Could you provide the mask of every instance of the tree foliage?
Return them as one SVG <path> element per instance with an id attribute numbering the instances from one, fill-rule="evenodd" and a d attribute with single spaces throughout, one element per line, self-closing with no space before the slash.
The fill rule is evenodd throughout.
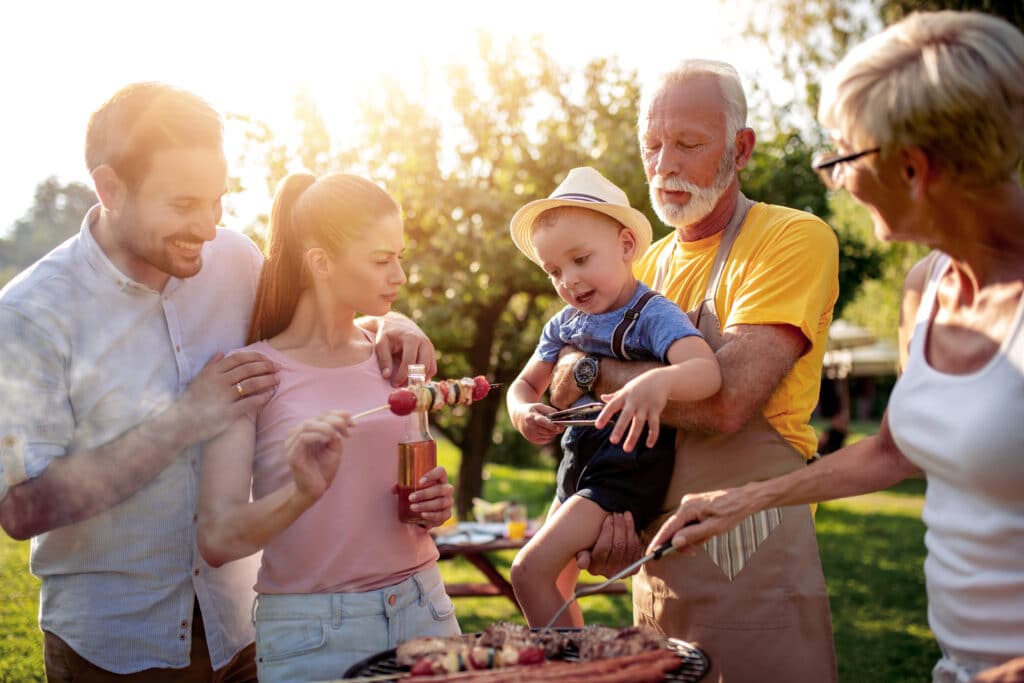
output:
<path id="1" fill-rule="evenodd" d="M 592 164 L 626 190 L 635 206 L 649 209 L 645 183 L 638 167 L 635 132 L 637 89 L 635 76 L 607 60 L 592 61 L 577 79 L 555 64 L 538 44 L 511 43 L 501 50 L 481 35 L 478 60 L 473 66 L 459 65 L 448 68 L 449 110 L 443 125 L 438 113 L 394 84 L 381 89 L 381 97 L 364 106 L 364 134 L 346 160 L 383 182 L 402 204 L 406 215 L 410 280 L 403 309 L 426 330 L 440 351 L 440 372 L 448 377 L 482 373 L 507 387 L 532 352 L 545 319 L 561 305 L 543 273 L 516 250 L 507 233 L 510 218 L 525 202 L 548 195 L 572 167 Z M 445 429 L 463 451 L 457 497 L 460 514 L 466 514 L 471 498 L 481 494 L 483 464 L 495 440 L 499 447 L 531 448 L 505 424 L 502 398 L 494 397 L 473 407 L 465 419 L 442 418 Z"/>
<path id="2" fill-rule="evenodd" d="M 258 122 L 240 119 L 249 143 L 248 159 L 268 156 L 268 185 L 275 185 L 295 158 L 312 171 L 345 170 L 379 181 L 402 204 L 406 228 L 408 284 L 396 308 L 417 321 L 439 349 L 439 372 L 443 377 L 482 374 L 507 387 L 531 354 L 545 319 L 562 305 L 544 274 L 516 250 L 507 232 L 511 216 L 526 202 L 548 195 L 572 167 L 592 164 L 626 191 L 632 204 L 653 217 L 636 145 L 636 106 L 639 94 L 636 75 L 603 58 L 591 62 L 579 73 L 571 73 L 553 61 L 537 40 L 496 46 L 485 33 L 478 35 L 478 59 L 471 65 L 449 65 L 441 87 L 425 82 L 420 90 L 386 79 L 362 103 L 355 144 L 335 151 L 315 105 L 300 94 L 294 112 L 300 123 L 300 140 L 293 151 L 284 150 L 267 128 Z M 461 413 L 438 415 L 436 422 L 463 452 L 457 497 L 460 514 L 466 514 L 472 498 L 481 494 L 483 465 L 493 447 L 501 451 L 506 462 L 536 457 L 536 450 L 508 426 L 502 396 L 496 395 Z"/>
<path id="3" fill-rule="evenodd" d="M 98 201 L 92 189 L 83 184 L 75 182 L 61 184 L 56 177 L 51 177 L 37 184 L 33 204 L 23 217 L 14 223 L 7 237 L 0 239 L 0 287 L 21 271 L 79 230 L 84 216 L 90 207 Z"/>
<path id="4" fill-rule="evenodd" d="M 882 259 L 877 249 L 872 246 L 865 235 L 855 229 L 851 229 L 848 221 L 833 221 L 833 208 L 825 189 L 810 165 L 816 146 L 807 142 L 799 131 L 791 129 L 759 142 L 751 159 L 742 175 L 742 183 L 745 194 L 761 201 L 789 206 L 809 212 L 829 222 L 837 232 L 840 245 L 839 278 L 839 295 L 834 312 L 836 319 L 842 315 L 848 303 L 855 298 L 862 282 L 881 275 Z"/>
<path id="5" fill-rule="evenodd" d="M 632 205 L 647 214 L 658 238 L 669 230 L 653 214 L 637 146 L 636 126 L 639 86 L 636 74 L 610 59 L 594 59 L 581 69 L 571 71 L 553 61 L 537 39 L 497 46 L 484 33 L 478 37 L 478 58 L 470 65 L 450 65 L 439 84 L 425 79 L 420 88 L 385 79 L 364 99 L 352 143 L 343 145 L 334 140 L 309 94 L 300 91 L 293 102 L 298 139 L 293 145 L 262 121 L 229 114 L 226 134 L 244 140 L 240 157 L 233 160 L 232 190 L 272 190 L 288 171 L 302 166 L 318 174 L 336 170 L 357 173 L 381 182 L 402 204 L 406 226 L 408 286 L 397 307 L 418 322 L 438 348 L 441 376 L 483 374 L 507 387 L 531 354 L 545 320 L 562 305 L 545 275 L 516 250 L 508 235 L 509 218 L 526 202 L 547 196 L 574 166 L 593 165 L 626 191 Z M 824 189 L 808 166 L 813 152 L 821 145 L 816 132 L 783 125 L 765 127 L 741 183 L 751 198 L 805 209 L 827 219 L 831 209 Z M 482 488 L 483 463 L 489 458 L 518 463 L 536 458 L 538 452 L 510 427 L 498 394 L 462 412 L 440 414 L 436 422 L 463 451 L 457 499 L 461 515 Z M 87 187 L 82 197 L 47 180 L 41 187 L 36 206 L 24 220 L 48 246 L 14 265 L 19 270 L 76 229 L 87 207 L 95 201 Z M 857 275 L 870 271 L 873 253 L 863 245 L 844 238 L 843 293 L 852 292 Z M 264 240 L 269 203 L 246 230 L 259 244 Z M 10 239 L 22 245 L 26 240 L 24 225 Z M 51 229 L 58 215 L 67 222 L 65 229 Z M 12 250 L 4 243 L 2 267 Z M 78 202 L 57 197 L 64 190 Z"/>
<path id="6" fill-rule="evenodd" d="M 749 20 L 749 33 L 769 46 L 776 57 L 776 68 L 803 93 L 803 100 L 792 103 L 786 111 L 775 113 L 777 130 L 800 130 L 814 117 L 818 104 L 820 83 L 831 68 L 853 47 L 867 36 L 913 12 L 946 9 L 982 11 L 1000 16 L 1024 31 L 1024 4 L 1017 0 L 870 0 L 854 3 L 844 0 L 771 0 L 760 4 Z M 872 235 L 872 223 L 869 214 L 844 193 L 838 193 L 830 199 L 827 211 L 814 210 L 821 217 L 831 216 L 840 241 L 840 297 L 835 313 L 872 330 L 880 337 L 895 339 L 903 279 L 911 266 L 927 252 L 923 247 L 902 243 L 881 244 Z M 799 177 L 797 168 L 787 168 L 778 178 L 783 182 Z M 825 146 L 824 138 L 810 141 L 810 146 Z"/>

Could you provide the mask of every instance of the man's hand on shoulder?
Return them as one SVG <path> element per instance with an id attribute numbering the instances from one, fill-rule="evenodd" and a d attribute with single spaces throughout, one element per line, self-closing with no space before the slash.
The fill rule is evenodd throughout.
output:
<path id="1" fill-rule="evenodd" d="M 182 435 L 186 443 L 194 443 L 211 439 L 237 419 L 247 414 L 253 414 L 270 399 L 278 383 L 276 365 L 259 353 L 244 350 L 226 357 L 222 354 L 216 354 L 193 379 L 188 388 L 175 405 L 175 409 L 188 425 L 188 431 Z"/>
<path id="2" fill-rule="evenodd" d="M 432 343 L 419 327 L 408 318 L 395 312 L 381 317 L 360 319 L 358 324 L 368 331 L 375 333 L 375 352 L 383 378 L 390 380 L 392 386 L 398 387 L 406 385 L 409 364 L 421 364 L 425 366 L 427 379 L 433 376 L 437 373 L 436 353 Z"/>

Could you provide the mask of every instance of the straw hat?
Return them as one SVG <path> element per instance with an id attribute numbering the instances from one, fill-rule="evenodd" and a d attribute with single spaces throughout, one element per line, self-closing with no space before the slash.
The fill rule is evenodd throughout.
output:
<path id="1" fill-rule="evenodd" d="M 579 167 L 571 170 L 565 179 L 548 198 L 532 201 L 518 210 L 511 220 L 510 231 L 514 243 L 528 258 L 539 264 L 531 239 L 533 223 L 539 214 L 546 210 L 562 206 L 574 206 L 599 212 L 608 215 L 632 231 L 636 238 L 638 256 L 644 254 L 652 242 L 652 228 L 644 214 L 630 206 L 627 196 L 622 190 L 591 167 Z"/>

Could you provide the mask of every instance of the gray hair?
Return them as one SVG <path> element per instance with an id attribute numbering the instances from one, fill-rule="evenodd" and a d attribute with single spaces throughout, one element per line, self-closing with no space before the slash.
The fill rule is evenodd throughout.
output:
<path id="1" fill-rule="evenodd" d="M 641 96 L 639 112 L 641 117 L 645 117 L 653 98 L 669 86 L 697 76 L 712 76 L 718 81 L 726 106 L 727 137 L 731 140 L 739 130 L 746 127 L 747 109 L 747 102 L 739 74 L 733 66 L 721 61 L 702 59 L 685 59 L 672 68 L 659 74 L 652 80 L 644 84 Z"/>
<path id="2" fill-rule="evenodd" d="M 934 161 L 966 184 L 980 186 L 1010 178 L 1024 154 L 1024 34 L 1003 19 L 977 12 L 944 11 L 912 14 L 856 47 L 842 60 L 823 85 L 818 117 L 823 126 L 836 132 L 848 144 L 858 149 L 879 145 L 884 155 L 901 147 L 921 147 Z"/>

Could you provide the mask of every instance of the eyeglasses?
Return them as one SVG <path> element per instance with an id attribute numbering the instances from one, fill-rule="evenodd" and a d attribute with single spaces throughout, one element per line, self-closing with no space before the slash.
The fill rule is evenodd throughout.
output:
<path id="1" fill-rule="evenodd" d="M 835 190 L 843 185 L 843 164 L 854 161 L 868 155 L 880 152 L 880 146 L 865 150 L 843 155 L 838 155 L 834 153 L 820 153 L 814 156 L 811 166 L 818 174 L 822 181 L 829 190 Z"/>

